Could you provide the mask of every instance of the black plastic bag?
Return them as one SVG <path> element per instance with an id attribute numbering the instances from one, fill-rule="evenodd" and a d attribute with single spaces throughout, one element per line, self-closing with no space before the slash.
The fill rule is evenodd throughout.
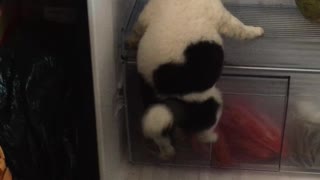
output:
<path id="1" fill-rule="evenodd" d="M 1 92 L 0 107 L 0 143 L 6 154 L 7 163 L 16 179 L 71 179 L 74 173 L 76 138 L 77 129 L 76 124 L 69 120 L 65 120 L 68 108 L 70 91 L 66 85 L 63 68 L 56 58 L 48 56 L 30 59 L 25 59 L 30 62 L 25 64 L 21 67 L 13 55 L 7 55 L 7 57 L 3 57 L 0 63 L 1 70 L 0 75 Z"/>
<path id="2" fill-rule="evenodd" d="M 88 26 L 86 10 L 86 1 L 78 1 L 70 0 L 68 4 L 78 13 L 72 21 L 62 21 L 49 13 L 49 17 L 32 16 L 39 13 L 39 4 L 34 5 L 27 0 L 19 1 L 20 0 L 10 1 L 14 4 L 22 3 L 28 5 L 32 4 L 36 10 L 32 13 L 22 6 L 21 10 L 29 15 L 18 20 L 18 24 L 10 33 L 5 46 L 0 48 L 0 144 L 6 156 L 7 165 L 10 169 L 15 180 L 48 180 L 99 179 L 98 163 L 93 94 L 93 89 Z"/>

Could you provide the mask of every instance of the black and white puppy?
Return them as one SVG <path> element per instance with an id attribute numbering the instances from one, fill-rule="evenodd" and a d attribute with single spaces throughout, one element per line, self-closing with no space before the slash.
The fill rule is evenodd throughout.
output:
<path id="1" fill-rule="evenodd" d="M 216 142 L 218 136 L 212 132 L 219 120 L 222 113 L 222 99 L 220 91 L 214 86 L 222 72 L 224 56 L 222 35 L 242 40 L 255 38 L 263 35 L 264 31 L 259 27 L 246 26 L 228 12 L 225 8 L 220 0 L 149 0 L 140 15 L 134 27 L 134 31 L 132 35 L 128 40 L 129 46 L 138 46 L 137 63 L 138 71 L 142 78 L 144 84 L 154 91 L 157 100 L 149 105 L 145 113 L 142 122 L 142 126 L 145 137 L 150 138 L 159 146 L 161 158 L 166 159 L 171 157 L 175 154 L 175 150 L 167 133 L 174 126 L 181 128 L 186 132 L 196 134 L 200 141 L 204 143 Z"/>

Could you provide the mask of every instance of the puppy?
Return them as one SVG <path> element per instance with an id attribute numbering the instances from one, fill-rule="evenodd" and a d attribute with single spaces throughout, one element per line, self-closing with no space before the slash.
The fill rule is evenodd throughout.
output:
<path id="1" fill-rule="evenodd" d="M 222 35 L 241 40 L 252 39 L 263 35 L 264 31 L 261 27 L 246 26 L 227 11 L 220 0 L 149 0 L 140 15 L 134 27 L 133 32 L 128 41 L 129 46 L 134 47 L 138 47 L 137 58 L 137 63 L 138 71 L 144 86 L 144 97 L 147 107 L 142 120 L 142 127 L 145 137 L 151 139 L 159 146 L 161 159 L 168 159 L 175 155 L 175 150 L 172 145 L 169 133 L 174 127 L 178 127 L 188 133 L 195 134 L 201 142 L 206 143 L 216 142 L 218 136 L 212 132 L 219 120 L 222 113 L 222 98 L 220 92 L 215 86 L 222 72 L 224 56 Z"/>

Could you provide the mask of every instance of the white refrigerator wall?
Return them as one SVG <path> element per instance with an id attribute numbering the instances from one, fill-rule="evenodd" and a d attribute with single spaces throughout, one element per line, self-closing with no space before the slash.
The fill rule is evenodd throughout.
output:
<path id="1" fill-rule="evenodd" d="M 95 101 L 97 129 L 100 173 L 100 180 L 113 180 L 122 179 L 121 172 L 124 168 L 127 162 L 125 156 L 123 154 L 121 135 L 122 134 L 119 121 L 114 115 L 114 96 L 116 92 L 117 82 L 119 78 L 116 73 L 118 58 L 118 50 L 120 29 L 124 20 L 124 18 L 129 11 L 127 7 L 131 5 L 128 0 L 88 0 L 88 6 L 91 46 L 92 59 L 93 69 L 94 85 Z"/>

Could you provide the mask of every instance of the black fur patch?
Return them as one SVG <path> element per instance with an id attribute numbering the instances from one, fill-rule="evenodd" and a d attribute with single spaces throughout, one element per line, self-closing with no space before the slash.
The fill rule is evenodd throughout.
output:
<path id="1" fill-rule="evenodd" d="M 154 72 L 153 76 L 155 87 L 159 93 L 163 94 L 172 95 L 179 95 L 186 94 L 194 92 L 201 92 L 213 86 L 219 78 L 222 72 L 223 62 L 224 56 L 222 47 L 214 42 L 204 41 L 189 45 L 185 51 L 184 54 L 186 60 L 184 64 L 178 64 L 170 63 L 162 65 Z"/>
<path id="2" fill-rule="evenodd" d="M 201 131 L 206 130 L 213 126 L 216 122 L 217 121 L 216 116 L 217 113 L 220 106 L 214 99 L 209 99 L 203 102 L 185 102 L 181 100 L 175 99 L 168 99 L 163 102 L 163 103 L 167 105 L 172 112 L 174 117 L 174 122 L 175 126 L 182 128 L 186 133 L 196 133 Z"/>
<path id="3" fill-rule="evenodd" d="M 142 99 L 142 103 L 145 109 L 151 105 L 158 102 L 158 98 L 157 100 L 156 95 L 153 88 L 143 79 L 142 75 L 139 74 L 140 91 L 140 95 Z"/>

